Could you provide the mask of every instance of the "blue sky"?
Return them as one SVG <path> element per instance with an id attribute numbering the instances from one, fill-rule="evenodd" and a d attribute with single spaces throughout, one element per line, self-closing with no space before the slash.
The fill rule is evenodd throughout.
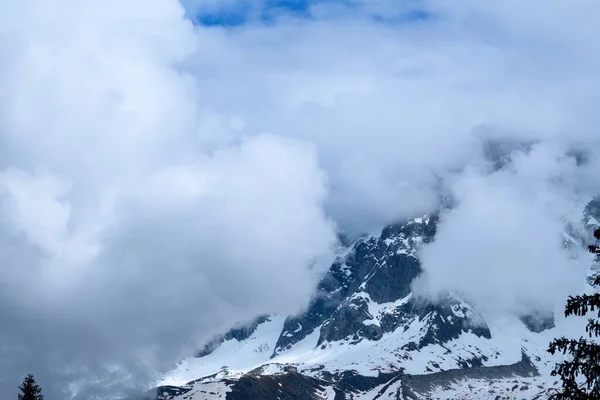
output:
<path id="1" fill-rule="evenodd" d="M 199 11 L 199 7 L 187 7 L 189 16 L 195 23 L 207 26 L 217 26 L 234 27 L 243 25 L 249 22 L 273 23 L 280 17 L 290 17 L 304 19 L 313 19 L 312 7 L 327 5 L 337 7 L 341 10 L 359 13 L 363 13 L 364 5 L 354 1 L 342 0 L 267 0 L 258 6 L 258 2 L 240 1 L 229 5 L 213 7 Z M 432 17 L 423 7 L 419 7 L 420 1 L 410 1 L 404 3 L 401 7 L 407 10 L 390 16 L 366 13 L 372 19 L 386 23 L 394 23 L 414 21 L 420 21 Z"/>

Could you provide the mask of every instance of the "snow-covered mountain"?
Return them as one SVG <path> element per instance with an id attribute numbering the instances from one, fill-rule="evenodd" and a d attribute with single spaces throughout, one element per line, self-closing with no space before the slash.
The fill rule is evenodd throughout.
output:
<path id="1" fill-rule="evenodd" d="M 293 316 L 264 316 L 214 339 L 196 357 L 185 360 L 161 382 L 158 392 L 159 399 L 351 399 L 542 399 L 557 382 L 549 374 L 556 360 L 546 352 L 549 342 L 557 335 L 553 316 L 508 316 L 488 321 L 469 304 L 452 293 L 438 303 L 412 296 L 411 283 L 421 272 L 418 249 L 435 238 L 438 215 L 426 215 L 388 226 L 378 235 L 359 239 L 337 258 L 319 284 L 317 294 L 304 314 Z M 600 221 L 600 200 L 594 200 L 584 210 L 584 225 L 590 229 Z M 583 245 L 584 239 L 568 233 L 564 245 Z"/>

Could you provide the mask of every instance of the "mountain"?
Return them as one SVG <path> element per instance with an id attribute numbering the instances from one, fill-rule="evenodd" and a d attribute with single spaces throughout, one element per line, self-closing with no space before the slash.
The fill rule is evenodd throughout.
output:
<path id="1" fill-rule="evenodd" d="M 557 360 L 545 352 L 556 331 L 552 313 L 514 316 L 488 321 L 463 299 L 452 293 L 436 302 L 415 297 L 410 284 L 422 272 L 417 250 L 434 239 L 439 215 L 426 215 L 388 226 L 378 235 L 363 237 L 347 247 L 338 257 L 320 281 L 316 295 L 305 312 L 296 316 L 262 316 L 211 341 L 195 357 L 183 361 L 176 370 L 168 375 L 152 397 L 160 399 L 281 399 L 539 399 L 546 398 L 549 390 L 558 384 L 549 373 Z M 583 225 L 589 230 L 600 221 L 600 199 L 595 199 L 585 208 Z M 565 246 L 583 246 L 586 240 L 573 225 L 568 225 L 565 234 Z"/>

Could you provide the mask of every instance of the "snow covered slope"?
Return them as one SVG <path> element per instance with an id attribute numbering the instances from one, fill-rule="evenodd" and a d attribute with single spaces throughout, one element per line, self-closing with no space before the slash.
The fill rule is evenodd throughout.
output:
<path id="1" fill-rule="evenodd" d="M 437 215 L 426 215 L 386 227 L 379 235 L 360 239 L 334 262 L 318 286 L 318 292 L 305 313 L 297 316 L 264 316 L 213 340 L 195 357 L 186 359 L 160 382 L 159 399 L 193 399 L 216 398 L 239 399 L 445 399 L 514 399 L 546 399 L 548 390 L 558 383 L 549 374 L 556 360 L 546 352 L 549 342 L 566 328 L 562 319 L 555 321 L 551 314 L 541 321 L 522 316 L 507 316 L 501 319 L 487 319 L 453 293 L 436 303 L 413 297 L 410 283 L 422 272 L 417 250 L 434 238 L 438 219 Z M 600 201 L 596 200 L 586 207 L 583 223 L 590 229 L 600 220 Z M 583 239 L 567 233 L 565 246 L 583 246 Z"/>

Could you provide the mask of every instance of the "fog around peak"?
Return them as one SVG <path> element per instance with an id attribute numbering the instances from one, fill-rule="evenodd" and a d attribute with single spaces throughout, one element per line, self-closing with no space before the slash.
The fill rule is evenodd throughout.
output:
<path id="1" fill-rule="evenodd" d="M 582 207 L 598 191 L 597 70 L 599 59 L 596 18 L 600 8 L 595 2 L 454 2 L 426 1 L 418 8 L 391 1 L 315 2 L 299 12 L 266 2 L 185 0 L 119 1 L 0 1 L 0 283 L 1 391 L 9 393 L 26 373 L 34 373 L 50 397 L 103 398 L 144 387 L 219 330 L 263 313 L 296 313 L 311 300 L 319 274 L 331 259 L 338 231 L 352 235 L 380 230 L 385 224 L 438 209 L 440 190 L 453 195 L 458 205 L 443 215 L 435 242 L 422 251 L 424 274 L 418 289 L 434 297 L 443 290 L 457 290 L 480 307 L 511 313 L 520 302 L 536 307 L 562 301 L 565 294 L 580 287 L 586 259 L 573 263 L 560 246 L 565 221 L 580 218 Z M 218 23 L 218 16 L 244 11 L 237 24 Z"/>

